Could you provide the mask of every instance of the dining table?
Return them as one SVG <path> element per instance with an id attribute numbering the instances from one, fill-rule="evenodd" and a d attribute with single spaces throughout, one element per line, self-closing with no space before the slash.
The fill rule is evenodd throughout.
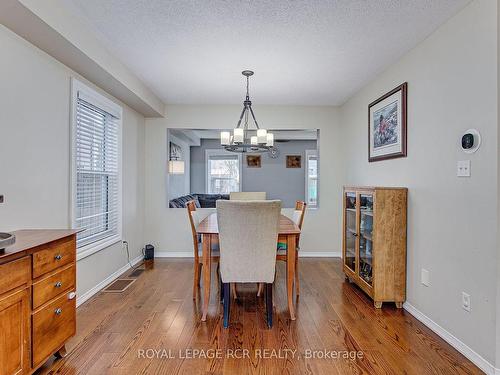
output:
<path id="1" fill-rule="evenodd" d="M 297 239 L 300 234 L 300 230 L 296 223 L 285 215 L 280 215 L 278 235 L 277 243 L 287 243 L 286 260 L 286 274 L 287 296 L 288 307 L 291 320 L 296 320 L 293 298 L 295 271 L 295 264 L 297 253 L 296 249 Z M 217 219 L 217 213 L 211 213 L 198 224 L 197 233 L 201 235 L 202 247 L 203 277 L 203 300 L 202 321 L 206 321 L 210 297 L 211 275 L 211 267 L 212 257 L 211 255 L 212 243 L 217 243 L 219 234 Z"/>

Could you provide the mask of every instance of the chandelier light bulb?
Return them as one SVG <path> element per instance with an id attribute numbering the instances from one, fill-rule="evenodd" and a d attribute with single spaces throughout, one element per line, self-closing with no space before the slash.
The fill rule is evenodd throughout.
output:
<path id="1" fill-rule="evenodd" d="M 258 129 L 257 132 L 258 143 L 261 144 L 266 144 L 267 142 L 267 130 L 265 129 Z"/>
<path id="2" fill-rule="evenodd" d="M 233 139 L 235 143 L 243 143 L 244 139 L 244 130 L 241 128 L 236 128 L 235 127 L 233 135 L 234 133 Z"/>
<path id="3" fill-rule="evenodd" d="M 221 145 L 228 145 L 230 144 L 230 140 L 231 136 L 229 131 L 222 131 L 220 134 Z"/>
<path id="4" fill-rule="evenodd" d="M 272 133 L 267 133 L 267 139 L 266 146 L 271 147 L 275 146 L 274 145 L 274 134 Z"/>

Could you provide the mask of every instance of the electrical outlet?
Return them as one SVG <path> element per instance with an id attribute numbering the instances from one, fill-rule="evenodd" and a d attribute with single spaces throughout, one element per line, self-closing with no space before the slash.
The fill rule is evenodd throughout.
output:
<path id="1" fill-rule="evenodd" d="M 471 311 L 471 302 L 470 295 L 464 292 L 462 292 L 462 305 L 463 309 L 469 312 Z"/>
<path id="2" fill-rule="evenodd" d="M 430 284 L 430 280 L 429 271 L 425 269 L 422 268 L 421 271 L 421 283 L 426 286 L 429 286 Z"/>
<path id="3" fill-rule="evenodd" d="M 471 164 L 470 160 L 465 160 L 461 161 L 458 161 L 457 164 L 457 177 L 470 177 L 471 175 Z"/>

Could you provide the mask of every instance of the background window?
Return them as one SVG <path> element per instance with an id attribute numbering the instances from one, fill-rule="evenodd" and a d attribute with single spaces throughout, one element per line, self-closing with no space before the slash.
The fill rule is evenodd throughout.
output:
<path id="1" fill-rule="evenodd" d="M 318 163 L 317 150 L 306 150 L 306 203 L 311 207 L 317 207 L 318 187 Z"/>
<path id="2" fill-rule="evenodd" d="M 207 176 L 206 181 L 206 192 L 209 194 L 227 194 L 240 191 L 241 181 L 241 155 L 222 151 L 223 150 L 206 150 L 206 170 Z"/>
<path id="3" fill-rule="evenodd" d="M 120 115 L 121 109 L 105 98 L 78 82 L 74 91 L 73 164 L 74 168 L 73 181 L 73 225 L 84 230 L 77 234 L 77 245 L 79 249 L 101 244 L 109 245 L 110 241 L 115 242 L 121 240 L 121 213 L 120 138 Z"/>

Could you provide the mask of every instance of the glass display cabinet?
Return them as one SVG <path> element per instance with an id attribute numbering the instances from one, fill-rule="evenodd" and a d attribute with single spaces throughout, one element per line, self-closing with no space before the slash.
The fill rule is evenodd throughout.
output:
<path id="1" fill-rule="evenodd" d="M 343 201 L 343 269 L 347 279 L 356 284 L 373 299 L 376 308 L 381 308 L 383 302 L 395 302 L 397 307 L 401 308 L 405 299 L 406 275 L 407 188 L 365 187 L 344 187 Z"/>

